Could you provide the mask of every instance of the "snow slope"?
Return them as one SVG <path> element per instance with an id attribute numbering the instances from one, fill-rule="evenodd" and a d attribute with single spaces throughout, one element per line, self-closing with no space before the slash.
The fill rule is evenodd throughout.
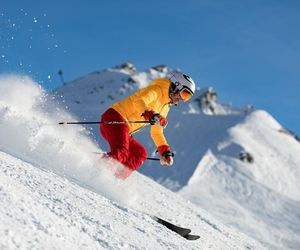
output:
<path id="1" fill-rule="evenodd" d="M 138 208 L 149 206 L 154 212 L 164 215 L 169 218 L 176 218 L 175 222 L 180 222 L 192 228 L 194 232 L 201 234 L 201 240 L 192 242 L 188 241 L 165 228 L 144 214 L 119 204 L 98 194 L 89 187 L 75 183 L 50 171 L 46 171 L 4 153 L 0 153 L 0 177 L 1 223 L 0 227 L 1 237 L 0 249 L 7 249 L 201 249 L 205 248 L 220 249 L 260 248 L 259 244 L 245 236 L 223 226 L 191 205 L 186 205 L 184 200 L 175 195 L 170 193 L 157 185 L 142 178 L 137 178 L 144 190 L 140 194 Z"/>
<path id="2" fill-rule="evenodd" d="M 187 104 L 172 108 L 168 116 L 169 124 L 164 132 L 175 154 L 175 165 L 171 168 L 162 168 L 156 162 L 148 161 L 138 171 L 177 192 L 200 207 L 205 209 L 225 223 L 230 225 L 261 242 L 269 248 L 280 249 L 299 249 L 300 245 L 299 237 L 300 225 L 299 205 L 300 199 L 300 145 L 296 137 L 289 133 L 265 111 L 251 111 L 234 108 L 219 104 L 218 108 L 220 112 L 214 116 L 209 116 L 202 113 L 197 102 L 197 92 L 195 97 Z M 122 99 L 139 88 L 145 86 L 154 78 L 166 76 L 170 69 L 158 70 L 153 69 L 143 72 L 134 72 L 124 69 L 114 68 L 99 72 L 95 72 L 85 77 L 68 84 L 56 91 L 56 96 L 61 96 L 60 102 L 65 102 L 69 109 L 80 120 L 98 120 L 101 113 L 114 102 Z M 149 130 L 145 129 L 134 136 L 146 146 L 149 154 L 154 157 L 155 148 L 149 136 Z M 96 141 L 101 149 L 108 150 L 107 145 L 99 135 L 97 126 L 89 126 L 90 137 Z M 244 151 L 249 152 L 254 158 L 254 163 L 250 163 L 239 161 L 239 154 Z M 83 102 L 77 102 L 75 97 L 82 98 Z"/>
<path id="3" fill-rule="evenodd" d="M 280 125 L 268 114 L 262 111 L 258 111 L 251 114 L 241 123 L 231 128 L 226 139 L 218 144 L 217 148 L 211 149 L 205 154 L 188 183 L 180 192 L 181 195 L 199 206 L 208 210 L 225 223 L 234 226 L 241 231 L 257 239 L 269 248 L 290 249 L 299 249 L 300 243 L 300 229 L 299 225 L 300 219 L 300 189 L 299 185 L 300 173 L 299 165 L 300 159 L 299 153 L 300 145 L 294 138 L 278 132 Z M 240 147 L 245 148 L 255 156 L 255 162 L 251 164 L 244 163 L 236 159 Z"/>
<path id="4" fill-rule="evenodd" d="M 96 144 L 91 140 L 87 131 L 82 126 L 64 127 L 56 125 L 62 118 L 75 119 L 65 109 L 55 103 L 52 96 L 47 94 L 29 78 L 21 76 L 0 76 L 0 83 L 0 213 L 1 249 L 255 249 L 263 248 L 261 244 L 234 229 L 225 226 L 202 209 L 188 202 L 183 198 L 137 172 L 125 182 L 114 179 L 107 169 L 107 163 L 92 152 L 99 150 Z M 177 224 L 191 228 L 193 232 L 201 235 L 201 239 L 193 242 L 188 241 L 165 228 L 150 218 L 147 214 L 153 214 L 169 220 Z"/>

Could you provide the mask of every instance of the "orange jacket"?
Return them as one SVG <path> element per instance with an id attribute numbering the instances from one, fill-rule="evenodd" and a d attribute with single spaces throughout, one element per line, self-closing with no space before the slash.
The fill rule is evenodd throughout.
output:
<path id="1" fill-rule="evenodd" d="M 130 121 L 141 120 L 145 119 L 141 116 L 146 110 L 151 111 L 158 113 L 164 117 L 166 117 L 169 111 L 171 105 L 171 101 L 169 95 L 170 80 L 164 78 L 160 78 L 155 80 L 148 86 L 138 91 L 132 95 L 121 101 L 114 104 L 112 107 L 114 109 L 126 120 Z M 163 133 L 163 128 L 157 125 L 152 125 L 150 129 L 151 136 L 156 146 L 158 147 L 162 145 L 168 145 Z M 136 132 L 143 127 L 150 124 L 131 123 L 130 125 L 129 123 L 130 135 Z"/>

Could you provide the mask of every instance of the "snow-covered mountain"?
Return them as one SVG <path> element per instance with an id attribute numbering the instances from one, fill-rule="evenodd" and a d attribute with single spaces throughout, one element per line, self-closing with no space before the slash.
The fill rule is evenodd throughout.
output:
<path id="1" fill-rule="evenodd" d="M 139 171 L 200 206 L 227 224 L 232 226 L 258 240 L 269 248 L 287 248 L 296 249 L 300 247 L 299 233 L 300 229 L 300 181 L 300 144 L 296 137 L 281 126 L 271 115 L 264 111 L 246 108 L 235 108 L 225 105 L 217 104 L 216 115 L 205 115 L 199 105 L 199 95 L 201 91 L 197 92 L 191 102 L 172 108 L 168 116 L 169 124 L 164 133 L 175 154 L 175 165 L 171 168 L 163 168 L 157 162 L 149 161 L 142 166 Z M 124 65 L 99 72 L 95 72 L 65 85 L 55 91 L 56 95 L 79 120 L 99 120 L 100 114 L 113 103 L 124 98 L 140 88 L 145 86 L 152 80 L 158 77 L 164 77 L 173 70 L 163 66 L 155 67 L 143 72 L 137 72 L 133 65 Z M 150 138 L 149 129 L 145 129 L 134 136 L 146 146 L 149 154 L 155 157 L 156 148 Z M 91 136 L 100 147 L 105 152 L 108 148 L 106 143 L 99 135 L 98 126 L 87 126 Z"/>
<path id="2" fill-rule="evenodd" d="M 1 76 L 0 81 L 0 214 L 1 249 L 211 249 L 300 249 L 300 183 L 300 144 L 296 136 L 287 131 L 265 111 L 236 108 L 216 103 L 216 115 L 208 115 L 199 107 L 199 90 L 191 102 L 172 108 L 168 116 L 169 124 L 164 133 L 175 154 L 175 164 L 170 168 L 161 167 L 156 161 L 148 161 L 135 173 L 124 182 L 115 180 L 105 167 L 110 163 L 100 159 L 97 153 L 108 150 L 108 145 L 99 135 L 97 124 L 84 127 L 79 125 L 57 126 L 57 122 L 76 120 L 98 121 L 102 112 L 115 102 L 124 98 L 158 77 L 164 77 L 172 70 L 164 66 L 155 67 L 143 72 L 137 72 L 133 64 L 126 64 L 90 74 L 65 85 L 51 93 L 45 92 L 29 78 L 21 76 Z M 147 214 L 159 216 L 179 225 L 189 227 L 202 237 L 196 241 L 187 241 L 154 221 Z M 134 136 L 146 146 L 150 156 L 157 157 L 154 145 L 149 136 L 150 129 L 146 128 Z"/>
<path id="3" fill-rule="evenodd" d="M 126 182 L 114 179 L 106 167 L 110 163 L 98 157 L 94 152 L 100 149 L 90 138 L 86 130 L 82 126 L 60 127 L 57 123 L 63 119 L 74 119 L 70 113 L 53 101 L 53 97 L 44 91 L 29 78 L 21 76 L 0 76 L 0 83 L 0 233 L 1 237 L 0 249 L 193 249 L 264 249 L 260 243 L 233 228 L 224 225 L 204 210 L 189 202 L 178 194 L 167 189 L 143 175 L 136 173 L 129 177 Z M 148 215 L 156 215 L 179 225 L 191 228 L 192 232 L 202 237 L 196 241 L 188 241 L 155 221 Z"/>

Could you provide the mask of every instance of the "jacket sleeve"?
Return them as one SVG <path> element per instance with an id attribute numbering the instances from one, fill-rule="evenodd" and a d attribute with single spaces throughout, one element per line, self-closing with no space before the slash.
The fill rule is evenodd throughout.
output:
<path id="1" fill-rule="evenodd" d="M 167 141 L 163 133 L 163 128 L 157 125 L 152 125 L 154 126 L 151 126 L 150 130 L 151 136 L 157 148 L 158 147 L 162 145 L 170 145 L 167 142 Z"/>

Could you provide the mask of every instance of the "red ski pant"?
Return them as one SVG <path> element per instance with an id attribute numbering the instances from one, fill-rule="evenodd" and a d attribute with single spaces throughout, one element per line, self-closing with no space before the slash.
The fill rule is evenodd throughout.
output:
<path id="1" fill-rule="evenodd" d="M 108 154 L 111 157 L 117 160 L 130 169 L 135 170 L 141 166 L 147 157 L 147 152 L 143 145 L 129 135 L 129 128 L 128 124 L 100 124 L 100 132 L 104 138 L 109 143 L 111 150 Z M 125 121 L 123 117 L 116 111 L 112 108 L 110 108 L 101 116 L 101 122 L 118 121 Z"/>

